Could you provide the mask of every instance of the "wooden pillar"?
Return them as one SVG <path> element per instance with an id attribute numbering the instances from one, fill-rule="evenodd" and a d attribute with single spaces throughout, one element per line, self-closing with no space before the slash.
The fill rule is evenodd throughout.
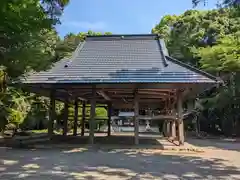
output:
<path id="1" fill-rule="evenodd" d="M 69 110 L 68 112 L 69 108 L 68 99 L 65 99 L 64 106 L 64 116 L 63 131 L 63 135 L 66 136 L 68 131 L 68 120 Z"/>
<path id="2" fill-rule="evenodd" d="M 167 120 L 166 125 L 166 133 L 167 137 L 170 137 L 171 135 L 171 124 L 169 120 Z"/>
<path id="3" fill-rule="evenodd" d="M 85 118 L 86 110 L 85 112 L 86 104 L 84 100 L 82 103 L 82 116 L 81 129 L 81 136 L 84 136 L 85 126 Z"/>
<path id="4" fill-rule="evenodd" d="M 163 121 L 162 131 L 163 137 L 166 137 L 166 121 Z"/>
<path id="5" fill-rule="evenodd" d="M 182 92 L 180 92 L 178 93 L 177 102 L 177 107 L 178 119 L 177 124 L 178 122 L 178 137 L 179 143 L 180 145 L 184 145 L 184 129 L 183 114 L 183 106 L 182 108 L 183 103 L 183 99 Z"/>
<path id="6" fill-rule="evenodd" d="M 138 145 L 139 143 L 139 98 L 137 92 L 135 93 L 134 102 L 134 125 L 135 125 L 134 129 L 135 145 Z"/>
<path id="7" fill-rule="evenodd" d="M 89 131 L 90 129 L 89 136 L 89 142 L 90 144 L 94 144 L 94 137 L 95 121 L 95 115 L 96 111 L 95 113 L 96 103 L 96 87 L 93 87 L 92 90 L 91 106 L 90 116 L 89 125 L 90 126 Z"/>
<path id="8" fill-rule="evenodd" d="M 50 101 L 49 114 L 48 129 L 48 135 L 50 139 L 52 138 L 53 134 L 53 126 L 56 115 L 55 117 L 55 92 L 53 89 L 50 94 Z"/>
<path id="9" fill-rule="evenodd" d="M 78 120 L 78 100 L 77 97 L 75 101 L 74 114 L 74 120 L 73 135 L 76 136 L 77 136 Z"/>
<path id="10" fill-rule="evenodd" d="M 108 103 L 108 118 L 107 122 L 108 128 L 108 133 L 107 133 L 109 137 L 111 134 L 111 122 L 112 108 L 112 104 L 110 103 Z"/>
<path id="11" fill-rule="evenodd" d="M 176 123 L 177 122 L 173 121 L 171 123 L 171 135 L 175 140 L 176 136 Z"/>

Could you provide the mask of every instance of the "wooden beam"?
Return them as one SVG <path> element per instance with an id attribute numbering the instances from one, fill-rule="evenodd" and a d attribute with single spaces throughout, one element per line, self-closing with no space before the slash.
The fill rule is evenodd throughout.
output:
<path id="1" fill-rule="evenodd" d="M 113 93 L 115 94 L 122 93 L 132 93 L 132 89 L 105 89 L 103 90 L 109 93 Z"/>
<path id="2" fill-rule="evenodd" d="M 143 92 L 138 94 L 144 96 L 144 95 L 147 96 L 151 96 L 155 97 L 153 96 L 157 97 L 161 96 L 162 97 L 174 97 L 174 96 L 172 93 L 171 95 L 164 93 L 158 93 L 152 92 L 146 93 L 148 92 Z"/>
<path id="3" fill-rule="evenodd" d="M 82 115 L 81 130 L 81 136 L 84 136 L 85 126 L 86 112 L 86 104 L 83 100 L 82 105 Z"/>
<path id="4" fill-rule="evenodd" d="M 55 96 L 54 98 L 55 94 L 55 90 L 52 90 L 50 96 L 50 103 L 49 114 L 48 129 L 48 135 L 50 139 L 52 138 L 53 134 L 53 126 L 56 115 L 55 114 Z"/>
<path id="5" fill-rule="evenodd" d="M 156 95 L 146 94 L 139 94 L 139 96 L 138 94 L 139 98 L 144 99 L 163 99 L 167 97 L 161 94 Z M 113 94 L 115 95 L 111 95 L 110 98 L 110 99 L 114 100 L 115 99 L 120 99 L 124 97 L 124 98 L 129 99 L 129 98 L 132 99 L 134 98 L 134 95 L 130 94 Z M 172 96 L 166 96 L 169 97 L 174 97 Z"/>
<path id="6" fill-rule="evenodd" d="M 75 100 L 74 115 L 74 120 L 73 135 L 76 136 L 77 136 L 77 132 L 78 122 L 78 99 Z"/>
<path id="7" fill-rule="evenodd" d="M 197 84 L 189 83 L 122 83 L 101 83 L 96 85 L 96 89 L 102 90 L 103 89 L 127 89 L 134 90 L 134 89 L 137 85 L 138 89 L 149 89 L 162 90 L 167 89 L 165 90 L 174 89 L 181 89 L 187 87 L 195 87 L 196 85 Z M 60 84 L 60 83 L 54 85 L 56 89 L 65 89 L 69 90 L 73 89 L 91 91 L 91 85 L 87 84 Z M 49 89 L 51 88 L 48 82 L 44 84 L 41 84 L 41 87 L 47 88 Z M 35 87 L 39 88 L 40 86 L 40 85 L 37 84 L 33 85 L 32 83 L 31 87 Z"/>
<path id="8" fill-rule="evenodd" d="M 153 92 L 160 93 L 158 92 L 167 93 L 172 92 L 172 93 L 176 92 L 176 89 L 139 89 L 140 94 L 142 92 Z"/>
<path id="9" fill-rule="evenodd" d="M 107 118 L 95 118 L 95 121 L 104 121 L 102 120 L 106 121 L 109 119 Z M 87 121 L 91 119 L 89 118 L 85 118 L 86 121 L 87 119 Z M 69 116 L 71 118 L 74 116 Z"/>
<path id="10" fill-rule="evenodd" d="M 176 120 L 178 117 L 175 115 L 157 115 L 155 116 L 139 116 L 139 119 L 148 120 Z"/>
<path id="11" fill-rule="evenodd" d="M 124 108 L 129 109 L 134 107 L 132 103 L 127 103 L 129 104 L 123 103 L 117 102 L 119 103 L 115 102 L 112 106 L 116 109 L 126 109 Z"/>
<path id="12" fill-rule="evenodd" d="M 117 99 L 115 98 L 114 100 L 113 98 L 111 102 L 114 104 L 132 104 L 133 106 L 134 102 L 134 98 L 124 98 L 128 101 L 126 102 L 121 98 L 117 98 Z M 161 100 L 161 98 L 155 99 L 151 98 L 153 99 L 139 99 L 139 103 L 148 103 L 150 104 L 155 103 L 159 103 L 166 100 L 166 98 L 162 98 Z M 108 101 L 104 100 L 97 99 L 96 101 L 100 103 L 108 103 L 106 102 Z"/>
<path id="13" fill-rule="evenodd" d="M 135 143 L 135 145 L 137 145 L 139 144 L 139 99 L 137 89 L 136 92 L 134 94 L 134 127 L 135 125 L 134 129 Z"/>
<path id="14" fill-rule="evenodd" d="M 112 105 L 109 101 L 108 106 L 108 119 L 107 123 L 108 127 L 108 136 L 112 135 L 111 134 L 111 121 L 112 109 Z"/>
<path id="15" fill-rule="evenodd" d="M 104 108 L 107 108 L 107 105 L 96 105 L 96 109 L 98 107 Z M 91 107 L 91 105 L 90 104 L 86 104 L 86 101 L 85 103 L 85 107 Z M 81 104 L 79 104 L 78 107 L 81 108 L 83 107 L 83 103 Z"/>
<path id="16" fill-rule="evenodd" d="M 103 90 L 103 91 L 111 93 L 131 93 L 132 95 L 132 90 L 134 89 L 130 88 L 105 88 L 101 90 Z M 176 91 L 176 89 L 146 89 L 142 88 L 144 89 L 138 89 L 138 91 L 139 93 L 146 92 L 161 93 L 170 93 L 168 92 L 175 93 Z"/>
<path id="17" fill-rule="evenodd" d="M 96 111 L 95 113 L 96 108 L 95 110 L 96 106 L 96 87 L 94 87 L 96 86 L 92 87 L 92 92 L 91 107 L 90 117 L 91 116 L 89 123 L 90 127 L 89 130 L 90 128 L 89 138 L 89 142 L 90 144 L 94 144 L 94 137 L 95 121 L 95 115 Z"/>
<path id="18" fill-rule="evenodd" d="M 156 95 L 169 96 L 169 93 L 162 92 L 160 91 L 161 92 L 149 91 L 145 91 L 143 90 L 139 92 L 140 95 L 144 94 L 151 95 Z"/>
<path id="19" fill-rule="evenodd" d="M 111 98 L 103 91 L 98 91 L 97 93 L 102 96 L 105 100 L 110 101 L 111 101 Z"/>
<path id="20" fill-rule="evenodd" d="M 87 99 L 82 97 L 78 97 L 79 100 L 83 101 L 87 101 Z"/>
<path id="21" fill-rule="evenodd" d="M 73 98 L 77 98 L 76 97 L 80 100 L 83 101 L 87 101 L 87 99 L 82 97 L 79 97 L 78 94 L 72 92 L 66 89 L 58 89 L 58 92 L 61 92 L 67 94 Z"/>
<path id="22" fill-rule="evenodd" d="M 32 89 L 28 89 L 29 92 L 34 93 L 38 95 L 47 97 L 51 97 L 51 91 L 54 91 L 54 96 L 56 100 L 57 98 L 58 97 L 66 97 L 66 93 L 61 93 L 57 91 L 54 89 L 55 90 L 41 88 L 41 89 L 34 87 L 30 88 Z"/>
<path id="23" fill-rule="evenodd" d="M 138 89 L 157 89 L 155 90 L 165 89 L 169 90 L 170 89 L 177 89 L 188 86 L 191 86 L 191 84 L 187 83 L 160 83 L 162 84 L 156 83 L 126 83 L 122 84 L 116 83 L 105 83 L 107 84 L 100 83 L 102 84 L 97 84 L 96 87 L 97 90 L 108 89 L 123 89 L 134 90 L 137 85 L 138 87 Z M 92 88 L 88 85 L 89 86 L 83 85 L 75 86 L 69 85 L 67 88 L 68 89 L 86 89 L 90 90 Z M 61 88 L 66 88 L 66 84 L 64 87 Z"/>
<path id="24" fill-rule="evenodd" d="M 69 110 L 68 112 L 69 108 L 69 105 L 68 98 L 66 98 L 64 104 L 64 117 L 63 121 L 64 119 L 63 128 L 63 136 L 66 136 L 68 131 L 68 120 Z"/>

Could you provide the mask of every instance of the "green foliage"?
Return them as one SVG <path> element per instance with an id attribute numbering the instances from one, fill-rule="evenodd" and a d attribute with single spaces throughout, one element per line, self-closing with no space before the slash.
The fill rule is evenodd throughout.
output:
<path id="1" fill-rule="evenodd" d="M 53 25 L 58 21 L 57 17 L 61 14 L 61 11 L 57 12 L 57 3 L 62 5 L 58 7 L 62 7 L 67 4 L 67 1 L 42 1 L 42 3 L 38 0 L 28 0 L 16 1 L 2 0 L 0 4 L 0 23 L 1 31 L 0 29 L 2 35 L 0 41 L 0 65 L 6 67 L 7 74 L 11 77 L 16 77 L 27 71 L 32 69 L 36 70 L 40 70 L 44 69 L 47 65 L 51 64 L 51 60 L 58 37 L 57 34 L 53 28 Z"/>
<path id="2" fill-rule="evenodd" d="M 238 6 L 240 4 L 239 0 L 221 0 L 223 1 L 219 1 L 223 4 L 218 3 L 220 2 L 218 1 L 215 2 L 220 6 L 220 5 L 227 6 Z M 204 5 L 207 4 L 208 0 L 192 0 L 192 2 L 195 8 L 199 3 L 203 2 L 201 3 L 204 3 Z"/>
<path id="3" fill-rule="evenodd" d="M 239 114 L 240 101 L 239 97 L 240 93 L 240 88 L 239 73 L 240 67 L 240 31 L 240 16 L 238 7 L 230 7 L 207 11 L 190 10 L 178 16 L 172 16 L 168 15 L 164 17 L 156 27 L 151 31 L 161 35 L 166 40 L 170 55 L 184 62 L 189 63 L 216 75 L 221 75 L 225 82 L 225 86 L 218 88 L 212 96 L 206 95 L 200 100 L 199 117 L 201 121 L 201 127 L 205 130 L 212 133 L 221 133 L 227 135 L 240 134 L 239 128 L 240 126 L 240 112 Z"/>
<path id="4" fill-rule="evenodd" d="M 25 130 L 28 129 L 42 129 L 46 127 L 48 119 L 47 120 L 48 110 L 49 103 L 47 98 L 39 97 L 33 95 L 28 101 L 30 108 L 27 115 L 22 123 L 21 122 L 20 128 Z"/>
<path id="5" fill-rule="evenodd" d="M 94 128 L 96 128 L 104 124 L 105 123 L 106 125 L 106 119 L 108 118 L 107 111 L 104 107 L 97 107 L 96 110 L 96 119 L 95 123 L 96 127 Z M 70 106 L 68 110 L 69 112 L 68 116 L 70 117 L 68 119 L 69 121 L 68 127 L 71 129 L 73 128 L 74 116 L 74 105 Z M 88 105 L 85 110 L 86 124 L 88 124 L 88 120 L 89 122 L 91 108 Z M 78 112 L 78 122 L 79 126 L 81 126 L 82 112 L 82 107 L 83 106 L 79 105 Z M 61 112 L 58 117 L 59 120 L 62 121 L 64 117 L 64 109 L 65 108 L 61 109 Z"/>
<path id="6" fill-rule="evenodd" d="M 225 72 L 239 71 L 240 69 L 240 34 L 235 34 L 233 35 L 228 35 L 220 39 L 215 46 L 209 46 L 204 48 L 202 47 L 198 49 L 194 48 L 192 52 L 195 52 L 197 56 L 201 58 L 200 63 L 202 67 L 203 68 L 209 71 L 214 72 L 224 71 Z"/>
<path id="7" fill-rule="evenodd" d="M 0 35 L 1 33 L 0 42 L 0 82 L 1 86 L 0 101 L 0 127 L 2 131 L 7 123 L 13 123 L 17 126 L 23 122 L 27 115 L 32 103 L 27 100 L 31 97 L 25 95 L 19 90 L 15 88 L 6 87 L 8 81 L 21 75 L 26 72 L 34 70 L 35 71 L 43 70 L 50 66 L 57 58 L 55 54 L 55 48 L 58 41 L 60 40 L 54 28 L 54 25 L 59 22 L 59 18 L 69 0 L 20 0 L 1 0 L 0 5 Z"/>
<path id="8" fill-rule="evenodd" d="M 4 130 L 5 126 L 9 123 L 15 124 L 16 127 L 18 127 L 23 121 L 27 115 L 28 111 L 29 111 L 30 107 L 28 103 L 28 97 L 25 97 L 22 92 L 14 88 L 7 88 L 5 91 L 0 93 L 0 98 L 1 96 L 0 103 L 0 116 L 1 122 L 0 120 L 1 126 L 0 124 L 1 131 Z"/>
<path id="9" fill-rule="evenodd" d="M 99 119 L 104 118 L 102 119 L 107 119 L 107 110 L 103 107 L 99 107 L 97 108 L 96 109 L 96 118 Z M 69 116 L 74 117 L 74 106 L 70 106 L 69 109 Z M 90 118 L 88 117 L 90 117 L 90 112 L 91 108 L 90 107 L 86 107 L 86 117 Z M 81 119 L 82 116 L 82 106 L 80 105 L 78 109 L 78 114 Z M 64 109 L 62 108 L 61 112 L 62 114 L 64 113 Z"/>
<path id="10" fill-rule="evenodd" d="M 204 11 L 190 10 L 179 16 L 165 16 L 160 22 L 152 31 L 159 34 L 166 40 L 169 51 L 172 56 L 183 61 L 199 66 L 200 64 L 199 60 L 192 51 L 194 47 L 196 50 L 200 47 L 204 48 L 207 46 L 212 46 L 221 43 L 220 39 L 227 35 L 231 35 L 238 32 L 240 28 L 240 20 L 238 16 L 236 16 L 236 9 L 232 8 L 228 8 L 226 9 L 221 9 L 209 11 Z"/>

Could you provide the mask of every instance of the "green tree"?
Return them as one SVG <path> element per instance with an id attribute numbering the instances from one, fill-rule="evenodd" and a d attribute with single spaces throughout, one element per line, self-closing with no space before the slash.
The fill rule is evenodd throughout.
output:
<path id="1" fill-rule="evenodd" d="M 239 5 L 240 3 L 240 1 L 238 0 L 222 0 L 224 1 L 220 1 L 222 3 L 222 5 L 229 6 L 235 5 Z M 196 6 L 200 3 L 203 3 L 205 4 L 209 1 L 205 0 L 192 0 L 193 5 Z M 219 1 L 218 1 L 215 2 L 219 4 L 219 2 Z"/>
<path id="2" fill-rule="evenodd" d="M 0 65 L 6 67 L 6 71 L 8 74 L 8 76 L 14 77 L 18 76 L 23 73 L 28 69 L 33 69 L 41 67 L 45 68 L 45 65 L 43 66 L 40 64 L 46 64 L 49 58 L 38 59 L 52 53 L 53 47 L 57 38 L 57 35 L 53 27 L 58 21 L 58 18 L 62 11 L 62 7 L 68 2 L 66 1 L 45 1 L 41 2 L 37 0 L 32 0 L 14 1 L 2 0 L 0 8 L 0 33 L 2 34 L 0 44 Z"/>
<path id="3" fill-rule="evenodd" d="M 192 49 L 196 54 L 196 56 L 200 58 L 200 61 L 201 67 L 211 72 L 238 72 L 240 69 L 240 30 L 239 33 L 236 33 L 231 35 L 227 35 L 219 39 L 216 45 L 214 46 L 210 46 L 198 48 L 198 49 L 194 48 Z"/>
<path id="4" fill-rule="evenodd" d="M 160 34 L 166 41 L 169 50 L 171 55 L 181 60 L 194 65 L 199 66 L 199 59 L 195 57 L 192 51 L 193 47 L 197 48 L 216 45 L 216 44 L 221 42 L 218 40 L 226 35 L 230 35 L 238 32 L 240 28 L 240 23 L 239 18 L 236 13 L 236 8 L 224 8 L 226 9 L 221 9 L 209 11 L 204 11 L 190 10 L 179 16 L 165 16 L 156 27 L 152 29 L 152 32 Z"/>
<path id="5" fill-rule="evenodd" d="M 240 133 L 238 130 L 240 126 L 239 118 L 240 116 L 239 112 L 240 102 L 238 97 L 240 93 L 240 88 L 239 73 L 235 73 L 240 71 L 239 60 L 240 54 L 239 47 L 239 41 L 240 17 L 238 12 L 238 8 L 230 7 L 207 11 L 201 11 L 191 10 L 186 12 L 179 16 L 165 16 L 160 22 L 152 31 L 161 35 L 166 40 L 170 55 L 184 62 L 189 63 L 216 75 L 220 75 L 225 81 L 225 86 L 216 89 L 212 96 L 206 95 L 201 99 L 202 107 L 200 117 L 202 125 L 207 132 L 222 133 L 226 135 L 230 135 Z"/>
<path id="6" fill-rule="evenodd" d="M 24 73 L 32 70 L 36 71 L 46 69 L 50 64 L 56 60 L 55 54 L 54 50 L 57 42 L 59 39 L 54 27 L 59 22 L 59 18 L 64 8 L 67 4 L 68 0 L 23 0 L 19 1 L 13 0 L 2 0 L 0 3 L 0 56 L 1 92 L 0 96 L 1 126 L 1 130 L 4 130 L 6 124 L 12 122 L 17 125 L 23 121 L 29 109 L 29 104 L 26 99 L 28 98 L 18 89 L 6 86 L 6 80 L 18 77 Z"/>

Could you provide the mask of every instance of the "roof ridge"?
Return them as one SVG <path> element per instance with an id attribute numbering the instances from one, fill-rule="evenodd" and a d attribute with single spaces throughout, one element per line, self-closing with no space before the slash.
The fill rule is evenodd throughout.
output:
<path id="1" fill-rule="evenodd" d="M 163 51 L 161 43 L 159 38 L 158 37 L 157 42 L 160 52 L 161 56 L 163 57 L 163 63 L 164 67 L 167 67 L 168 65 L 168 63 L 167 63 L 165 55 Z"/>
<path id="2" fill-rule="evenodd" d="M 93 35 L 87 36 L 86 37 L 86 41 L 90 41 L 105 40 L 135 40 L 146 39 L 150 39 L 150 40 L 154 39 L 159 36 L 156 34 L 114 34 L 110 35 L 97 35 L 91 36 Z"/>
<path id="3" fill-rule="evenodd" d="M 80 42 L 76 49 L 73 53 L 71 57 L 69 58 L 68 59 L 68 60 L 64 66 L 65 68 L 69 66 L 72 62 L 72 59 L 77 59 L 75 58 L 79 55 L 78 54 L 82 49 L 86 41 L 81 41 L 83 42 Z"/>
<path id="4" fill-rule="evenodd" d="M 111 37 L 126 36 L 133 36 L 137 37 L 141 36 L 139 37 L 144 36 L 158 36 L 158 34 L 152 33 L 153 34 L 150 33 L 148 34 L 109 34 L 95 35 L 88 35 L 85 37 L 101 37 L 102 36 L 107 37 Z"/>
<path id="5" fill-rule="evenodd" d="M 75 51 L 74 51 L 72 56 L 71 59 L 74 58 L 72 59 L 76 58 L 79 52 L 80 51 L 81 51 L 86 41 L 81 41 L 83 42 L 80 42 Z"/>

